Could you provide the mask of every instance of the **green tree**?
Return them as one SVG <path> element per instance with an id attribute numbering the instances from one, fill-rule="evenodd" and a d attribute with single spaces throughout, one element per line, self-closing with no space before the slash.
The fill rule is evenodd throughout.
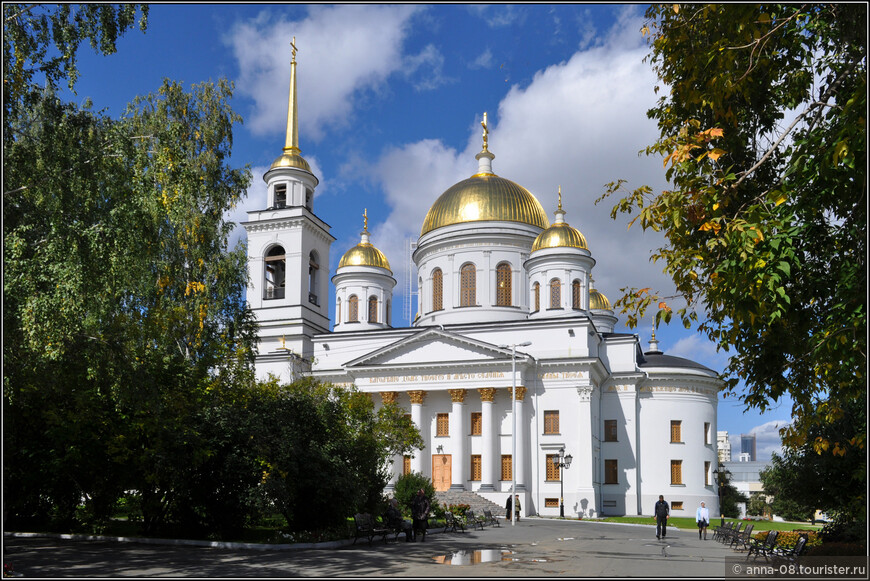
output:
<path id="1" fill-rule="evenodd" d="M 809 520 L 816 510 L 822 510 L 839 521 L 855 521 L 866 522 L 866 484 L 865 459 L 856 454 L 835 455 L 817 451 L 815 443 L 822 440 L 837 442 L 858 430 L 866 430 L 866 409 L 863 402 L 853 402 L 845 407 L 843 416 L 830 424 L 820 425 L 814 423 L 807 428 L 808 440 L 799 448 L 785 448 L 781 456 L 773 453 L 770 466 L 760 474 L 765 493 L 773 497 L 772 506 L 774 513 L 784 517 Z"/>
<path id="2" fill-rule="evenodd" d="M 740 515 L 739 503 L 748 503 L 749 499 L 746 495 L 739 491 L 732 483 L 732 473 L 721 466 L 717 474 L 718 491 L 720 503 L 720 513 L 726 517 L 731 518 L 738 518 Z"/>
<path id="3" fill-rule="evenodd" d="M 413 501 L 419 490 L 423 489 L 430 503 L 431 512 L 435 513 L 438 506 L 438 501 L 435 494 L 434 486 L 430 478 L 426 477 L 418 472 L 410 472 L 399 477 L 395 485 L 394 496 L 406 514 L 411 514 Z"/>
<path id="4" fill-rule="evenodd" d="M 229 106 L 233 86 L 226 82 L 198 85 L 189 92 L 167 80 L 157 94 L 138 99 L 118 121 L 59 100 L 53 89 L 65 75 L 71 87 L 75 77 L 75 51 L 82 40 L 89 39 L 104 52 L 113 51 L 115 38 L 131 24 L 136 7 L 5 5 L 4 122 L 4 481 L 10 518 L 53 518 L 68 524 L 77 516 L 105 520 L 123 490 L 139 490 L 147 528 L 172 519 L 174 493 L 208 456 L 199 419 L 215 386 L 250 373 L 254 325 L 243 299 L 246 282 L 245 250 L 227 248 L 229 228 L 223 214 L 240 200 L 250 180 L 249 171 L 228 168 L 233 125 L 241 121 Z M 76 511 L 83 498 L 87 510 Z"/>
<path id="5" fill-rule="evenodd" d="M 388 480 L 388 463 L 393 455 L 405 453 L 423 444 L 418 431 L 397 406 L 384 406 L 377 414 L 369 396 L 360 392 L 318 383 L 311 379 L 303 379 L 288 385 L 280 385 L 275 378 L 256 387 L 259 394 L 249 402 L 260 427 L 252 433 L 261 465 L 264 490 L 271 503 L 284 515 L 291 530 L 300 531 L 342 526 L 347 518 L 357 512 L 378 513 L 382 504 L 382 492 Z"/>
<path id="6" fill-rule="evenodd" d="M 612 213 L 629 213 L 643 228 L 663 232 L 667 243 L 652 255 L 674 281 L 677 295 L 669 298 L 648 289 L 628 289 L 618 302 L 633 325 L 650 305 L 658 305 L 657 319 L 669 321 L 673 312 L 667 303 L 677 297 L 688 305 L 677 310 L 686 328 L 695 326 L 720 348 L 732 352 L 725 374 L 730 394 L 742 379 L 747 389 L 739 396 L 746 406 L 764 410 L 787 393 L 794 400 L 793 417 L 802 419 L 786 433 L 786 445 L 801 446 L 811 425 L 835 422 L 849 402 L 865 400 L 866 390 L 866 6 L 851 4 L 652 4 L 642 33 L 650 35 L 651 61 L 661 83 L 662 96 L 648 115 L 659 123 L 660 139 L 645 150 L 648 155 L 662 155 L 671 189 L 656 193 L 646 185 L 625 193 L 622 182 L 611 183 L 605 196 L 624 192 Z M 828 453 L 864 455 L 865 433 L 857 430 L 836 442 L 821 439 L 812 444 Z"/>

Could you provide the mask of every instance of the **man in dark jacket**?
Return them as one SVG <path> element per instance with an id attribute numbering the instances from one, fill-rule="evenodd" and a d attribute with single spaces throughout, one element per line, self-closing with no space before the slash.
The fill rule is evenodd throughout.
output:
<path id="1" fill-rule="evenodd" d="M 507 521 L 512 519 L 512 497 L 509 495 L 507 499 L 505 509 L 506 507 L 506 517 Z"/>
<path id="2" fill-rule="evenodd" d="M 668 503 L 664 499 L 662 494 L 659 498 L 654 507 L 654 517 L 656 520 L 656 533 L 657 539 L 665 538 L 666 534 L 667 521 L 669 517 L 669 507 Z"/>
<path id="3" fill-rule="evenodd" d="M 421 529 L 422 533 L 421 542 L 425 541 L 425 537 L 428 525 L 428 520 L 430 508 L 430 503 L 422 487 L 413 499 L 412 506 L 413 528 L 413 539 L 416 540 L 416 532 Z"/>

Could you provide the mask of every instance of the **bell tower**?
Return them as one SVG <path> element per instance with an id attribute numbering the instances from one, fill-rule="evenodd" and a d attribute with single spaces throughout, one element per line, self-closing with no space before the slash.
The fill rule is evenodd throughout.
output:
<path id="1" fill-rule="evenodd" d="M 282 153 L 263 176 L 267 186 L 266 208 L 248 212 L 248 221 L 243 223 L 248 239 L 248 262 L 249 282 L 247 300 L 258 322 L 258 354 L 255 362 L 257 378 L 263 378 L 270 372 L 289 382 L 309 370 L 313 349 L 311 338 L 314 334 L 329 332 L 328 297 L 330 245 L 336 240 L 330 233 L 330 227 L 313 213 L 314 191 L 319 182 L 300 152 L 298 141 L 296 86 L 296 49 L 295 36 L 291 46 L 292 54 L 286 137 Z"/>

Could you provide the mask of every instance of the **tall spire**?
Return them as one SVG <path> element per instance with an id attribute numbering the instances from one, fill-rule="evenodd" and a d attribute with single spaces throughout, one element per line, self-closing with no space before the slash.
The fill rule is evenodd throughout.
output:
<path id="1" fill-rule="evenodd" d="M 286 138 L 284 152 L 288 153 L 299 154 L 298 139 L 297 107 L 296 96 L 296 55 L 297 49 L 295 45 L 295 36 L 290 44 L 292 53 L 291 64 L 291 74 L 289 96 Z"/>
<path id="2" fill-rule="evenodd" d="M 306 160 L 301 156 L 299 147 L 298 130 L 296 75 L 296 57 L 297 49 L 294 36 L 293 40 L 290 44 L 291 50 L 291 73 L 288 106 L 286 137 L 282 155 L 277 158 L 272 164 L 271 169 L 280 168 L 299 168 L 310 172 L 310 167 Z"/>

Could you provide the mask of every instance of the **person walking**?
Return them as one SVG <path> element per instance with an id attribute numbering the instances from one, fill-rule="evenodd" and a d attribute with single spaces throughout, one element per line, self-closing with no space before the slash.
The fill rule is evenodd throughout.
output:
<path id="1" fill-rule="evenodd" d="M 422 531 L 422 535 L 421 542 L 424 542 L 428 526 L 428 520 L 430 509 L 430 503 L 422 487 L 412 501 L 413 533 L 412 539 L 416 541 L 416 534 L 418 530 Z"/>
<path id="2" fill-rule="evenodd" d="M 659 495 L 659 499 L 654 506 L 654 517 L 656 520 L 656 535 L 657 539 L 663 539 L 666 535 L 667 522 L 669 518 L 669 505 L 664 499 L 663 495 Z"/>
<path id="3" fill-rule="evenodd" d="M 512 520 L 512 498 L 509 494 L 508 496 L 505 507 L 506 511 L 506 519 L 508 520 Z"/>
<path id="4" fill-rule="evenodd" d="M 699 530 L 699 539 L 701 539 L 703 534 L 703 539 L 706 540 L 707 528 L 709 524 L 709 511 L 706 507 L 704 502 L 702 501 L 696 512 L 696 520 Z"/>
<path id="5" fill-rule="evenodd" d="M 520 517 L 521 505 L 520 500 L 518 495 L 516 495 L 514 505 L 515 503 L 515 509 L 516 521 L 520 523 Z"/>

